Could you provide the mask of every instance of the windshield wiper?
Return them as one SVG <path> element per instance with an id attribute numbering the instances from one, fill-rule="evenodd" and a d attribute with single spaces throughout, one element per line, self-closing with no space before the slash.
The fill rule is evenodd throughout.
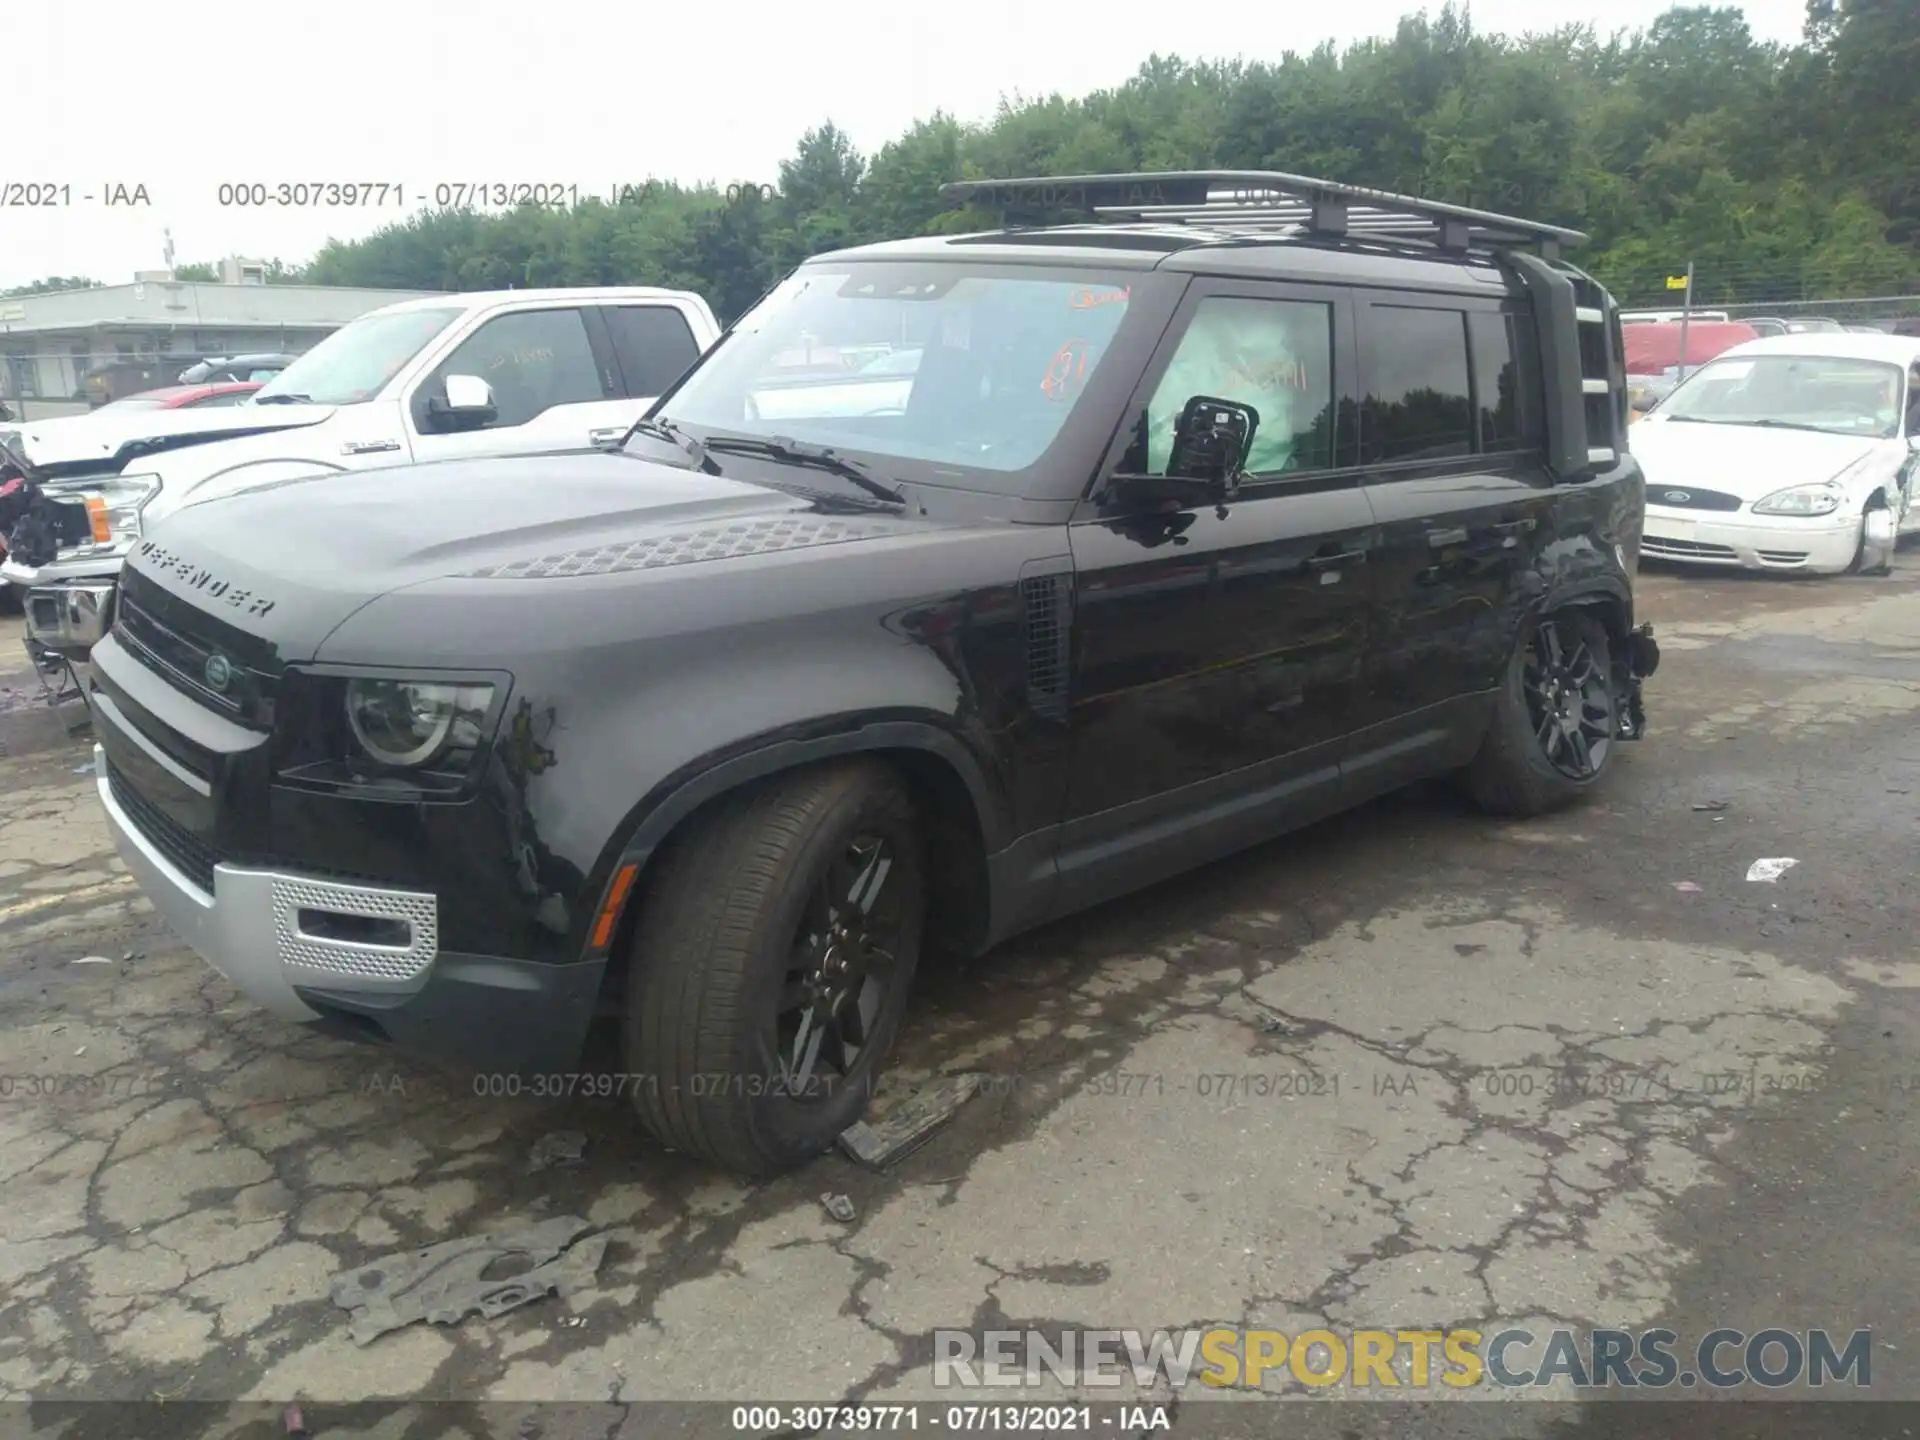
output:
<path id="1" fill-rule="evenodd" d="M 255 395 L 253 402 L 258 405 L 275 404 L 301 404 L 312 403 L 311 396 L 303 393 L 280 392 L 267 396 Z"/>
<path id="2" fill-rule="evenodd" d="M 1739 423 L 1762 428 L 1785 428 L 1827 434 L 1845 434 L 1849 432 L 1837 431 L 1825 426 L 1785 421 L 1769 417 L 1765 417 Z"/>
<path id="3" fill-rule="evenodd" d="M 905 506 L 908 502 L 902 490 L 877 479 L 863 463 L 842 456 L 829 447 L 809 444 L 784 438 L 711 437 L 703 442 L 705 450 L 722 454 L 740 454 L 820 469 L 846 479 L 867 493 L 890 504 Z"/>
<path id="4" fill-rule="evenodd" d="M 700 440 L 669 421 L 644 418 L 634 423 L 622 440 L 622 447 L 636 433 L 662 440 L 680 448 L 697 468 L 708 473 L 717 473 L 717 469 L 706 452 L 706 447 Z"/>

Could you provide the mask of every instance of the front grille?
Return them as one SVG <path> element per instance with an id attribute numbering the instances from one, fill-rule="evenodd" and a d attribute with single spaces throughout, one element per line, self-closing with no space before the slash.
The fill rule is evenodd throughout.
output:
<path id="1" fill-rule="evenodd" d="M 1722 512 L 1733 512 L 1739 510 L 1744 502 L 1739 496 L 1726 493 L 1689 487 L 1649 487 L 1646 493 L 1647 503 L 1667 508 L 1693 509 Z"/>
<path id="2" fill-rule="evenodd" d="M 105 768 L 111 794 L 138 831 L 200 889 L 210 895 L 214 888 L 214 867 L 221 858 L 218 851 L 181 826 L 143 796 L 109 760 Z"/>
<path id="3" fill-rule="evenodd" d="M 1728 546 L 1645 535 L 1642 540 L 1642 555 L 1659 558 L 1737 560 L 1736 550 Z"/>
<path id="4" fill-rule="evenodd" d="M 270 729 L 277 668 L 272 672 L 262 668 L 271 649 L 266 642 L 169 595 L 136 570 L 123 570 L 114 607 L 113 634 L 150 668 L 197 701 L 235 720 Z M 224 680 L 223 686 L 210 683 L 215 677 Z"/>
<path id="5" fill-rule="evenodd" d="M 1781 566 L 1797 566 L 1805 564 L 1808 558 L 1808 552 L 1794 551 L 1758 550 L 1755 555 L 1764 563 Z"/>

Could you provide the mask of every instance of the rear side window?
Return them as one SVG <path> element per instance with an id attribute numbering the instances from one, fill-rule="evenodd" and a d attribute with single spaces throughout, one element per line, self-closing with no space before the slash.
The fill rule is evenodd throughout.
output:
<path id="1" fill-rule="evenodd" d="M 1375 305 L 1372 309 L 1367 352 L 1367 392 L 1362 421 L 1362 459 L 1369 463 L 1464 456 L 1473 453 L 1475 428 L 1469 370 L 1466 316 L 1463 311 Z"/>
<path id="2" fill-rule="evenodd" d="M 604 311 L 619 365 L 631 396 L 655 397 L 664 393 L 690 367 L 699 354 L 698 345 L 681 310 L 667 305 L 609 307 Z"/>
<path id="3" fill-rule="evenodd" d="M 1476 311 L 1468 316 L 1479 443 L 1481 451 L 1493 452 L 1532 447 L 1543 442 L 1543 430 L 1539 370 L 1531 328 L 1515 315 Z"/>

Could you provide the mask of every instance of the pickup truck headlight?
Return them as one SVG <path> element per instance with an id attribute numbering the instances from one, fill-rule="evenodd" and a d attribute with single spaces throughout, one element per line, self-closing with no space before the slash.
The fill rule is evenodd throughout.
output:
<path id="1" fill-rule="evenodd" d="M 141 537 L 144 509 L 161 490 L 162 482 L 158 474 L 120 475 L 80 492 L 91 530 L 91 547 L 84 545 L 75 548 L 79 554 L 99 554 L 103 549 L 117 552 L 127 550 Z M 61 558 L 70 558 L 63 548 Z"/>
<path id="2" fill-rule="evenodd" d="M 472 792 L 497 726 L 510 679 L 503 675 L 421 676 L 346 672 L 295 667 L 284 674 L 274 708 L 275 779 L 298 786 L 403 800 L 458 799 Z"/>
<path id="3" fill-rule="evenodd" d="M 1830 514 L 1840 507 L 1844 499 L 1844 492 L 1831 484 L 1819 483 L 1789 487 L 1772 493 L 1755 502 L 1752 508 L 1753 513 L 1780 516 L 1815 517 Z"/>

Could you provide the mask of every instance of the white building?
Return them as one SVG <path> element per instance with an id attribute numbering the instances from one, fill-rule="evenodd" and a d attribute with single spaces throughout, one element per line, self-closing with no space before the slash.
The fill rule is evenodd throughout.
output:
<path id="1" fill-rule="evenodd" d="M 153 362 L 153 386 L 172 384 L 179 371 L 200 358 L 262 352 L 299 353 L 357 316 L 391 303 L 437 292 L 364 289 L 265 283 L 266 266 L 234 257 L 222 263 L 220 283 L 180 281 L 168 270 L 138 272 L 131 284 L 0 299 L 0 398 L 50 402 L 30 409 L 85 409 L 84 377 L 93 368 L 120 363 Z"/>

